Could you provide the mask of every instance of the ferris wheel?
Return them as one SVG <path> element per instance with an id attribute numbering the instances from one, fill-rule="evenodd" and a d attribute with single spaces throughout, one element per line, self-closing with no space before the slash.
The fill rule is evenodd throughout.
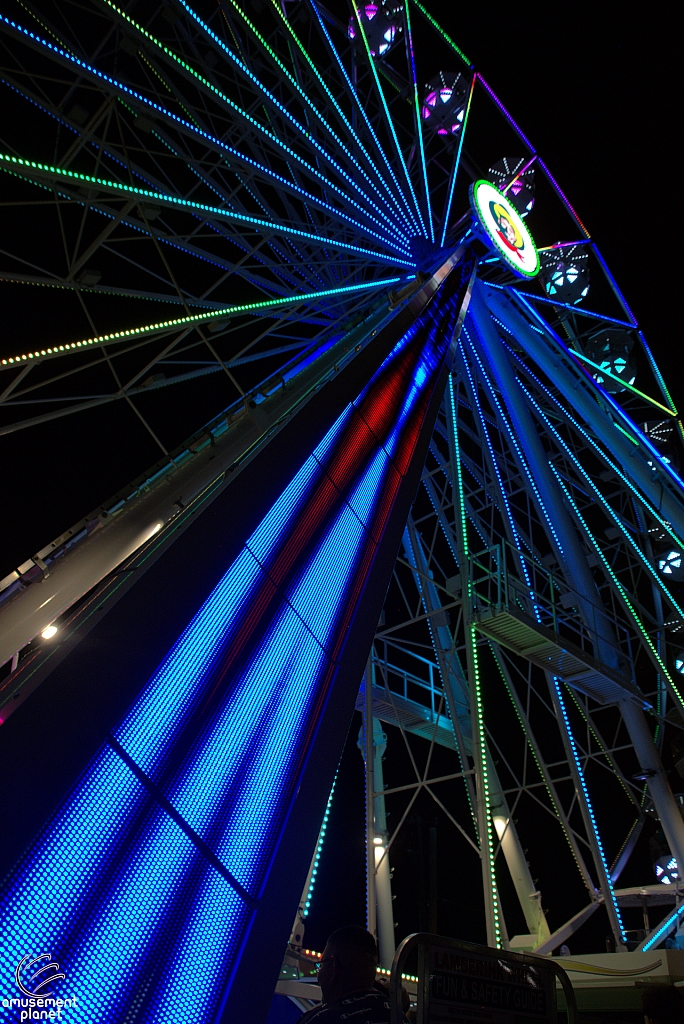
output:
<path id="1" fill-rule="evenodd" d="M 397 351 L 424 336 L 405 410 L 446 366 L 439 395 L 424 402 L 430 437 L 411 450 L 417 488 L 383 579 L 384 603 L 356 703 L 364 721 L 368 922 L 388 968 L 396 943 L 390 872 L 413 808 L 431 801 L 458 837 L 461 873 L 482 889 L 478 936 L 493 946 L 552 954 L 595 915 L 607 915 L 614 950 L 648 950 L 681 939 L 684 821 L 673 763 L 684 764 L 684 613 L 677 584 L 684 581 L 684 451 L 678 414 L 650 348 L 597 246 L 539 153 L 462 51 L 419 0 L 382 0 L 357 6 L 308 0 L 223 0 L 219 3 L 9 2 L 1 16 L 5 209 L 0 277 L 10 331 L 0 356 L 0 444 L 10 464 L 39 465 L 46 452 L 60 451 L 59 471 L 77 505 L 72 522 L 55 524 L 45 497 L 44 534 L 0 580 L 0 719 L 29 721 L 33 699 L 54 670 L 251 463 L 264 465 L 302 409 L 357 372 L 359 402 L 400 393 L 405 365 L 368 362 L 375 337 L 397 330 Z M 68 882 L 45 919 L 33 914 L 65 849 L 54 805 L 30 815 L 11 858 L 2 910 L 8 932 L 7 967 L 59 943 L 91 995 L 81 1020 L 220 1020 L 227 981 L 246 969 L 243 954 L 276 845 L 243 877 L 131 754 L 117 732 L 108 747 L 220 875 L 224 889 L 205 900 L 245 902 L 221 953 L 209 948 L 215 913 L 183 947 L 163 985 L 151 951 L 158 925 L 150 924 L 133 959 L 102 978 L 128 920 L 163 914 L 142 899 L 118 910 L 118 935 L 107 946 L 106 917 L 120 881 L 110 859 L 68 861 L 98 885 L 99 946 L 75 919 Z M 326 779 L 328 807 L 310 858 L 289 951 L 296 964 L 325 841 L 332 779 Z M 208 979 L 181 1008 L 181 974 L 201 954 Z M 393 780 L 381 763 L 387 742 L 402 744 L 410 771 Z M 320 464 L 346 422 L 339 418 L 314 452 Z M 26 505 L 42 500 L 38 472 L 25 483 Z M 264 843 L 276 844 L 276 818 L 264 812 Z M 274 455 L 268 474 L 294 500 Z M 384 448 L 394 460 L 401 443 L 392 434 Z M 282 958 L 286 935 L 276 937 L 272 957 Z M 287 772 L 266 759 L 264 772 Z"/>

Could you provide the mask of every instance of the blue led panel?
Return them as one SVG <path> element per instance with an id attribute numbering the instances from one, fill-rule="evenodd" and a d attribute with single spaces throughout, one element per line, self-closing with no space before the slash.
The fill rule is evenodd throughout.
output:
<path id="1" fill-rule="evenodd" d="M 95 1024 L 210 1022 L 236 969 L 252 923 L 335 676 L 336 664 L 406 468 L 410 463 L 455 316 L 447 305 L 436 320 L 428 313 L 401 339 L 354 403 L 347 407 L 277 499 L 144 688 L 118 728 L 15 871 L 0 901 L 1 969 L 7 979 L 26 953 L 51 952 L 66 976 L 58 995 L 81 994 L 70 1019 Z"/>

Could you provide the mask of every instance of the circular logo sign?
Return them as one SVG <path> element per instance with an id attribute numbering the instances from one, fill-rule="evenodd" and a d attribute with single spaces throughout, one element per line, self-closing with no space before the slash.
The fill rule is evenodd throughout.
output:
<path id="1" fill-rule="evenodd" d="M 471 186 L 470 195 L 471 205 L 476 216 L 497 254 L 503 257 L 509 266 L 520 275 L 526 277 L 535 277 L 539 271 L 540 265 L 538 253 L 531 235 L 524 222 L 515 208 L 504 194 L 488 181 L 482 179 L 477 181 Z"/>

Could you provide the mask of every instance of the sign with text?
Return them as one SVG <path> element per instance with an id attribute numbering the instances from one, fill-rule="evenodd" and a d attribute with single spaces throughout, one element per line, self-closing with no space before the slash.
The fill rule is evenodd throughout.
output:
<path id="1" fill-rule="evenodd" d="M 560 980 L 568 1007 L 570 1024 L 574 1021 L 574 997 L 568 978 L 557 964 L 543 957 L 508 952 L 423 933 L 409 937 L 398 949 L 392 971 L 391 986 L 394 1013 L 394 990 L 406 967 L 410 955 L 417 956 L 418 993 L 417 1024 L 557 1024 L 556 979 Z"/>

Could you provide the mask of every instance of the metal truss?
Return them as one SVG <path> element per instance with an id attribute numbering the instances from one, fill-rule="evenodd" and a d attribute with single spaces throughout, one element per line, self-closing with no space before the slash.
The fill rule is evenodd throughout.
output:
<path id="1" fill-rule="evenodd" d="M 545 217 L 538 241 L 545 262 L 571 246 L 585 257 L 589 293 L 564 303 L 545 283 L 520 281 L 481 245 L 470 311 L 454 348 L 451 375 L 358 704 L 365 716 L 368 778 L 373 718 L 399 727 L 416 780 L 384 790 L 369 781 L 368 842 L 386 800 L 397 805 L 399 823 L 368 872 L 386 871 L 394 840 L 418 793 L 429 792 L 464 839 L 464 859 L 482 874 L 488 940 L 493 946 L 511 943 L 506 921 L 525 920 L 516 947 L 551 952 L 604 905 L 618 949 L 662 941 L 677 923 L 644 927 L 636 938 L 622 919 L 635 894 L 615 888 L 650 816 L 659 818 L 671 850 L 684 865 L 684 829 L 659 759 L 672 733 L 684 729 L 684 701 L 672 660 L 684 627 L 680 600 L 657 565 L 663 550 L 684 544 L 681 424 L 656 362 L 602 255 L 532 143 L 421 2 L 404 0 L 396 40 L 384 56 L 372 55 L 361 10 L 340 2 L 265 0 L 257 14 L 239 0 L 151 2 L 9 0 L 0 18 L 0 74 L 4 103 L 0 158 L 4 182 L 0 277 L 10 330 L 0 357 L 0 442 L 30 463 L 60 421 L 126 438 L 145 436 L 162 462 L 140 477 L 150 458 L 131 440 L 127 464 L 134 492 L 111 480 L 121 505 L 209 444 L 242 412 L 258 422 L 260 404 L 281 390 L 315 356 L 383 320 L 449 249 L 472 242 L 467 188 L 515 146 L 518 171 L 503 187 L 512 189 L 533 172 Z M 423 116 L 424 81 L 440 71 L 461 75 L 466 86 L 460 134 L 438 135 Z M 595 339 L 610 330 L 627 339 L 635 379 L 596 357 Z M 2 581 L 25 588 L 46 569 L 46 550 L 64 552 L 64 535 Z M 562 921 L 558 878 L 576 878 L 576 914 Z M 430 767 L 436 745 L 455 752 L 454 771 L 434 776 Z M 417 21 L 435 42 L 429 67 L 413 47 Z M 97 511 L 70 532 L 73 558 Z M 554 849 L 554 871 L 548 869 L 539 835 Z M 653 907 L 665 897 L 645 886 Z M 13 678 L 20 653 L 5 667 Z"/>
<path id="2" fill-rule="evenodd" d="M 649 942 L 642 928 L 626 932 L 621 907 L 631 905 L 632 892 L 615 889 L 649 816 L 666 818 L 662 793 L 654 793 L 653 780 L 662 780 L 662 767 L 653 770 L 667 728 L 683 728 L 681 693 L 667 652 L 682 618 L 677 599 L 658 570 L 653 545 L 670 526 L 628 477 L 629 468 L 615 461 L 600 435 L 580 419 L 553 381 L 540 372 L 511 330 L 488 318 L 511 377 L 498 376 L 480 336 L 482 322 L 477 316 L 466 319 L 448 392 L 435 434 L 376 641 L 375 658 L 386 692 L 373 691 L 376 717 L 457 751 L 473 814 L 462 820 L 447 812 L 461 832 L 500 873 L 505 861 L 530 932 L 513 943 L 548 953 L 570 937 L 600 905 L 606 905 L 618 948 Z M 546 857 L 538 839 L 548 836 L 554 851 L 554 874 L 566 887 L 569 874 L 578 873 L 586 902 L 569 921 L 553 920 L 553 878 L 539 884 L 554 927 L 549 931 L 536 887 L 520 873 L 525 860 L 518 832 L 529 849 L 530 869 L 542 876 Z M 557 517 L 538 481 L 545 462 L 571 519 L 578 548 L 596 586 L 591 606 L 584 602 L 567 548 L 562 547 Z M 510 419 L 516 391 L 526 407 L 535 431 L 526 448 Z M 490 920 L 490 938 L 508 943 L 505 910 L 493 886 L 489 898 L 499 911 Z M 634 740 L 636 707 L 645 707 L 651 724 L 649 753 Z M 483 714 L 486 754 L 479 760 L 473 742 L 477 713 Z M 481 836 L 489 818 L 498 833 L 488 848 Z M 647 886 L 648 898 L 660 903 L 662 886 Z M 406 699 L 408 678 L 413 681 L 413 706 Z M 426 782 L 416 766 L 418 780 L 411 799 Z M 555 829 L 564 841 L 557 848 L 551 836 Z M 474 701 L 473 673 L 481 681 Z"/>

